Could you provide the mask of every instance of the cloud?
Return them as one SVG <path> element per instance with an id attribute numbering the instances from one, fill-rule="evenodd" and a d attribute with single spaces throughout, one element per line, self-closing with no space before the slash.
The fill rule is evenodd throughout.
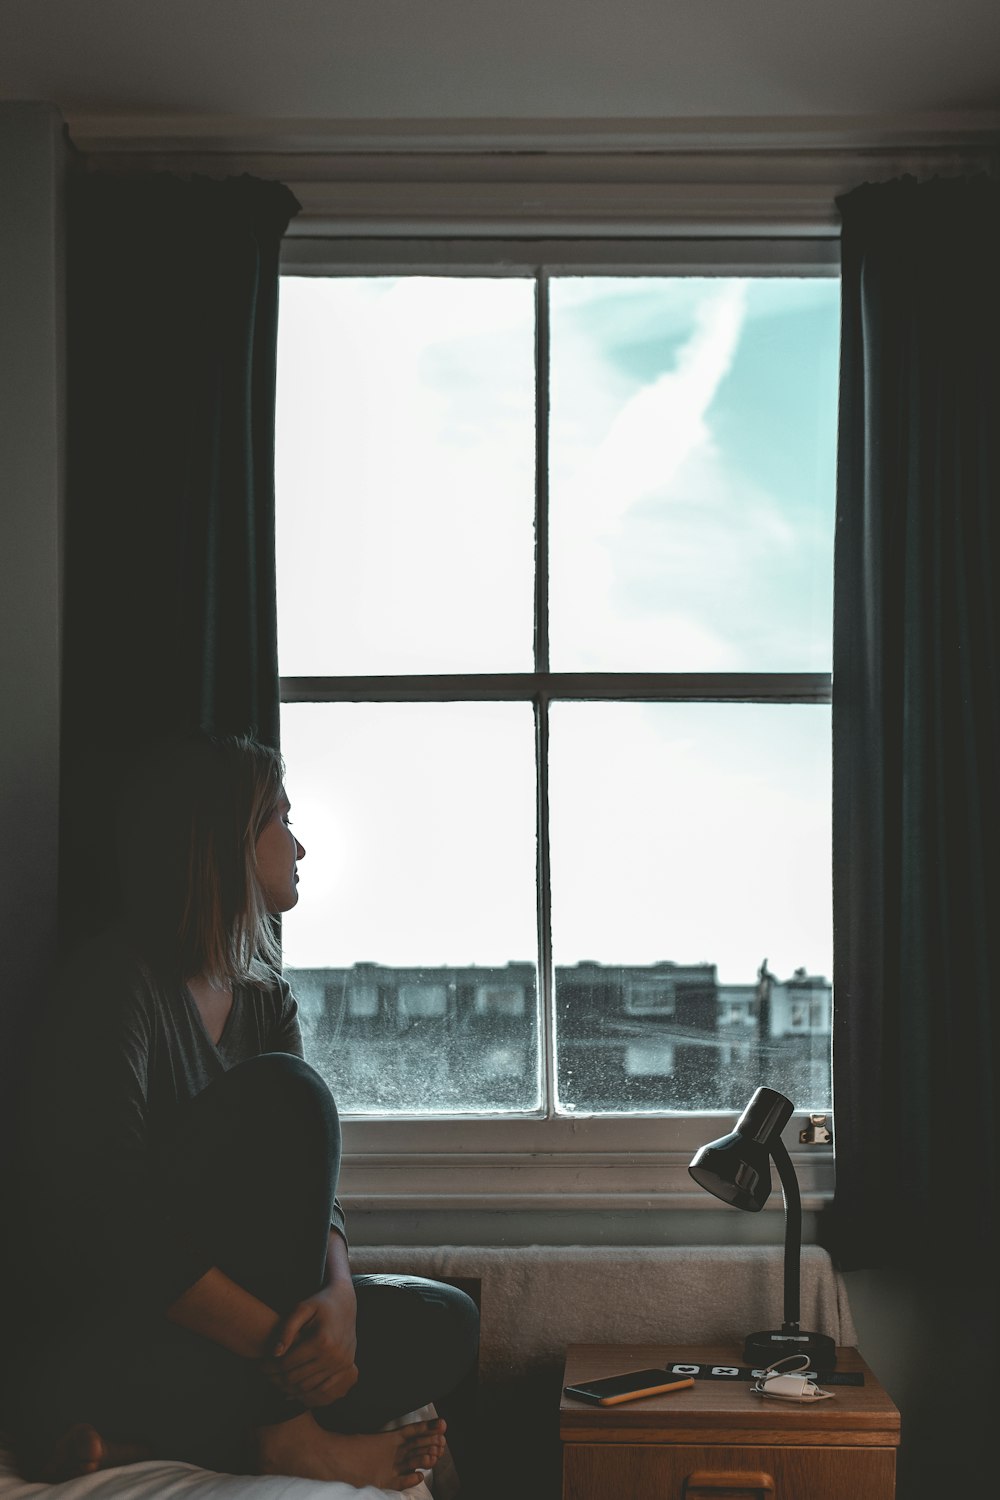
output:
<path id="1" fill-rule="evenodd" d="M 622 598 L 623 556 L 635 550 L 636 512 L 655 499 L 660 509 L 681 496 L 705 511 L 717 493 L 721 460 L 708 417 L 720 386 L 733 365 L 747 315 L 746 282 L 727 279 L 714 284 L 695 304 L 693 329 L 678 351 L 675 366 L 626 396 L 601 437 L 593 442 L 590 426 L 572 430 L 567 423 L 559 437 L 558 478 L 553 487 L 553 666 L 560 667 L 555 655 L 568 650 L 578 668 L 724 670 L 734 665 L 732 644 L 706 614 L 671 606 L 668 579 L 662 574 L 661 596 L 655 609 L 631 608 Z M 670 542 L 695 548 L 704 579 L 712 576 L 717 564 L 703 554 L 719 540 L 692 516 L 679 516 Z M 603 349 L 591 348 L 590 358 L 577 362 L 578 380 L 612 392 L 613 380 Z M 561 373 L 568 386 L 572 378 L 567 360 Z M 571 407 L 573 391 L 561 399 Z"/>
<path id="2" fill-rule="evenodd" d="M 707 416 L 719 387 L 733 364 L 746 313 L 746 287 L 741 281 L 723 281 L 697 303 L 694 329 L 678 353 L 676 365 L 626 397 L 603 436 L 594 444 L 589 431 L 582 434 L 575 460 L 560 453 L 559 462 L 573 475 L 572 486 L 563 478 L 567 492 L 563 505 L 588 518 L 588 533 L 595 542 L 617 527 L 626 513 L 653 494 L 661 494 L 691 455 L 712 443 Z M 580 378 L 610 385 L 604 354 L 597 353 L 597 370 L 583 370 Z"/>
<path id="3" fill-rule="evenodd" d="M 694 331 L 679 352 L 677 365 L 640 389 L 625 403 L 596 453 L 590 480 L 619 517 L 652 494 L 663 494 L 691 455 L 713 443 L 707 417 L 720 385 L 731 368 L 740 339 L 746 311 L 746 288 L 743 282 L 728 281 L 698 304 Z"/>

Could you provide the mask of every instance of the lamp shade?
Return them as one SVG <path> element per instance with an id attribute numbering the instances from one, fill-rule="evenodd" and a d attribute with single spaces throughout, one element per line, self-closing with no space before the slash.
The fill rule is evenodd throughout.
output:
<path id="1" fill-rule="evenodd" d="M 761 1211 L 771 1191 L 771 1167 L 769 1153 L 752 1142 L 746 1143 L 735 1132 L 699 1149 L 689 1168 L 690 1176 L 710 1193 L 735 1207 L 753 1212 Z"/>
<path id="2" fill-rule="evenodd" d="M 689 1172 L 692 1178 L 713 1195 L 740 1209 L 756 1212 L 763 1208 L 771 1192 L 771 1151 L 794 1107 L 789 1099 L 773 1090 L 763 1087 L 758 1089 L 744 1110 L 731 1133 L 700 1148 L 690 1163 Z"/>

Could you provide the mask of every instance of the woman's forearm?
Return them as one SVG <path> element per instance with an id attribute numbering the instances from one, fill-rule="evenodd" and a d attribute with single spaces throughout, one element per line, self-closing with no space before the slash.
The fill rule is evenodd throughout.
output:
<path id="1" fill-rule="evenodd" d="M 243 1358 L 260 1359 L 270 1355 L 274 1335 L 280 1320 L 276 1312 L 235 1282 L 217 1267 L 212 1267 L 167 1308 L 166 1315 L 169 1320 L 214 1342 Z"/>
<path id="2" fill-rule="evenodd" d="M 351 1280 L 351 1271 L 346 1241 L 338 1231 L 331 1228 L 329 1235 L 326 1266 L 325 1287 L 335 1283 Z"/>
<path id="3" fill-rule="evenodd" d="M 166 1313 L 169 1320 L 206 1338 L 247 1359 L 267 1358 L 273 1351 L 274 1336 L 281 1320 L 276 1312 L 230 1278 L 217 1267 L 213 1267 L 171 1304 Z M 325 1286 L 332 1287 L 352 1283 L 346 1242 L 337 1231 L 331 1229 L 328 1242 Z"/>

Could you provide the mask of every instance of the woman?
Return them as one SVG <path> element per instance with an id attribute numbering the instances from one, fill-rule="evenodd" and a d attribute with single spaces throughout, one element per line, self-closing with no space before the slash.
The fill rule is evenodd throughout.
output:
<path id="1" fill-rule="evenodd" d="M 198 738 L 164 748 L 148 759 L 126 787 L 118 826 L 124 919 L 68 967 L 46 1026 L 26 1115 L 32 1229 L 28 1331 L 17 1372 L 17 1417 L 23 1466 L 30 1477 L 61 1478 L 143 1456 L 173 1458 L 232 1472 L 258 1471 L 407 1489 L 444 1452 L 443 1422 L 419 1423 L 382 1433 L 385 1422 L 448 1393 L 475 1360 L 477 1318 L 471 1301 L 453 1288 L 413 1278 L 351 1277 L 337 1185 L 340 1151 L 338 1116 L 327 1086 L 303 1060 L 295 1003 L 279 971 L 280 959 L 270 918 L 295 906 L 302 847 L 291 827 L 280 756 L 250 739 Z"/>

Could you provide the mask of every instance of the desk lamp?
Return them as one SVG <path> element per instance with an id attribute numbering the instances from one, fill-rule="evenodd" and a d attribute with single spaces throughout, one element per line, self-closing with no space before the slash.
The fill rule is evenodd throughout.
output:
<path id="1" fill-rule="evenodd" d="M 762 1087 L 755 1092 L 730 1134 L 699 1148 L 689 1166 L 690 1175 L 700 1186 L 731 1205 L 752 1212 L 761 1211 L 771 1192 L 770 1159 L 774 1160 L 782 1187 L 785 1213 L 784 1283 L 783 1323 L 781 1329 L 748 1334 L 743 1357 L 756 1368 L 766 1366 L 778 1359 L 791 1354 L 808 1354 L 812 1368 L 819 1372 L 832 1369 L 836 1360 L 834 1340 L 826 1335 L 799 1330 L 800 1302 L 801 1203 L 796 1174 L 779 1134 L 795 1109 L 791 1101 L 770 1088 Z"/>

